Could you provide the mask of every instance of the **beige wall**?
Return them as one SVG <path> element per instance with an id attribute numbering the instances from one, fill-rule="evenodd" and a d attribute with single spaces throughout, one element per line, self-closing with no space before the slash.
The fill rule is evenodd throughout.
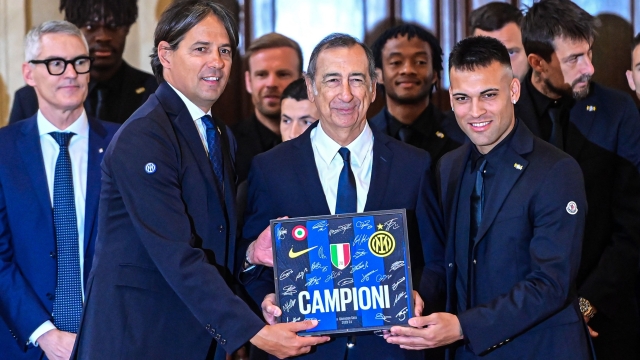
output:
<path id="1" fill-rule="evenodd" d="M 21 70 L 23 59 L 23 39 L 28 29 L 47 20 L 63 19 L 63 15 L 58 12 L 59 0 L 0 0 L 0 126 L 6 125 L 14 92 L 24 85 Z M 172 0 L 138 0 L 139 14 L 137 23 L 131 27 L 124 55 L 125 61 L 136 67 L 151 72 L 148 56 L 153 46 L 153 33 L 160 14 L 170 4 Z"/>

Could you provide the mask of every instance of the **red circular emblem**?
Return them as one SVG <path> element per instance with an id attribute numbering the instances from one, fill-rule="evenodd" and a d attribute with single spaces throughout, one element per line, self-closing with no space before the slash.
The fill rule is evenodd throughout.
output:
<path id="1" fill-rule="evenodd" d="M 301 241 L 307 238 L 307 228 L 301 225 L 298 225 L 293 228 L 291 233 L 294 240 Z"/>

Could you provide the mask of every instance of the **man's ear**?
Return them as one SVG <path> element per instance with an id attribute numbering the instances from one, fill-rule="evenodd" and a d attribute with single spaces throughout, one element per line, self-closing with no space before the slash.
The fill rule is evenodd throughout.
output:
<path id="1" fill-rule="evenodd" d="M 253 94 L 252 93 L 250 73 L 247 69 L 247 71 L 245 71 L 245 84 L 246 90 L 249 94 Z"/>
<path id="2" fill-rule="evenodd" d="M 311 81 L 312 80 L 305 76 L 305 83 L 306 83 L 308 99 L 313 103 L 315 103 L 315 94 L 313 90 L 313 86 Z"/>
<path id="3" fill-rule="evenodd" d="M 26 84 L 30 86 L 35 87 L 35 82 L 33 78 L 33 72 L 34 68 L 32 67 L 30 63 L 26 62 L 22 64 L 22 68 L 23 80 L 24 78 Z"/>
<path id="4" fill-rule="evenodd" d="M 636 91 L 636 88 L 635 83 L 633 78 L 633 74 L 631 70 L 627 70 L 625 74 L 628 82 L 628 84 L 631 89 L 631 90 Z"/>
<path id="5" fill-rule="evenodd" d="M 547 63 L 542 57 L 536 54 L 529 54 L 527 58 L 528 62 L 532 69 L 534 71 L 538 73 L 543 73 L 546 71 Z"/>
<path id="6" fill-rule="evenodd" d="M 377 67 L 375 71 L 376 73 L 376 77 L 377 83 L 383 84 L 383 76 L 382 69 L 378 68 Z"/>
<path id="7" fill-rule="evenodd" d="M 163 67 L 167 69 L 171 69 L 172 65 L 172 59 L 173 51 L 170 46 L 168 42 L 164 41 L 161 41 L 158 45 L 158 56 L 159 60 Z"/>

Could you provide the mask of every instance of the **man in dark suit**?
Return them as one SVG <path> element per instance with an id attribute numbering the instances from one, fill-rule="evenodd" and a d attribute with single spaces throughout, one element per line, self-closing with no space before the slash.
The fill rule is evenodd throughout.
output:
<path id="1" fill-rule="evenodd" d="M 105 155 L 95 262 L 87 288 L 87 299 L 74 357 L 81 359 L 161 359 L 203 359 L 213 357 L 218 344 L 229 354 L 248 341 L 279 357 L 293 356 L 309 351 L 311 345 L 328 340 L 324 338 L 300 338 L 294 332 L 315 326 L 311 321 L 298 324 L 265 325 L 230 289 L 235 243 L 235 191 L 233 161 L 234 140 L 224 125 L 211 118 L 211 107 L 222 93 L 230 74 L 233 54 L 238 44 L 237 29 L 231 13 L 213 1 L 190 0 L 172 3 L 161 16 L 155 34 L 152 66 L 161 85 L 143 106 L 135 112 L 114 138 Z"/>
<path id="2" fill-rule="evenodd" d="M 272 148 L 281 142 L 279 126 L 280 120 L 280 97 L 285 88 L 293 81 L 300 78 L 302 74 L 303 61 L 301 48 L 297 42 L 281 34 L 275 33 L 269 33 L 252 41 L 245 56 L 246 61 L 245 82 L 246 90 L 250 94 L 254 110 L 250 117 L 232 126 L 232 130 L 238 144 L 236 167 L 239 182 L 246 180 L 253 157 Z"/>
<path id="3" fill-rule="evenodd" d="M 257 303 L 262 303 L 263 312 L 268 322 L 274 321 L 274 316 L 282 313 L 275 305 L 271 244 L 261 232 L 271 219 L 283 216 L 295 217 L 405 208 L 407 213 L 414 280 L 425 303 L 425 312 L 438 311 L 438 301 L 444 294 L 443 244 L 440 217 L 433 189 L 430 156 L 424 151 L 402 143 L 370 128 L 366 119 L 366 111 L 375 97 L 375 70 L 372 54 L 366 46 L 348 35 L 332 34 L 321 41 L 313 50 L 306 79 L 308 96 L 318 109 L 321 118 L 300 136 L 256 157 L 250 173 L 247 209 L 243 234 L 248 241 L 239 250 L 239 258 L 245 258 L 245 271 L 241 276 L 249 292 Z M 409 352 L 385 343 L 383 338 L 375 335 L 363 335 L 352 337 L 339 337 L 330 343 L 318 346 L 314 353 L 304 356 L 305 359 L 369 359 L 373 353 L 379 359 L 423 359 L 425 354 Z M 352 177 L 351 186 L 339 180 L 342 172 Z"/>
<path id="4" fill-rule="evenodd" d="M 104 152 L 117 128 L 116 124 L 105 123 L 87 116 L 82 104 L 86 97 L 91 63 L 86 43 L 80 30 L 72 24 L 62 21 L 44 22 L 26 35 L 26 61 L 23 67 L 24 80 L 36 91 L 40 106 L 39 112 L 29 118 L 0 130 L 0 150 L 3 155 L 0 161 L 0 289 L 0 359 L 42 359 L 44 354 L 49 359 L 68 359 L 74 343 L 82 309 L 84 285 L 91 269 L 97 230 L 97 213 L 100 189 L 100 165 Z"/>
<path id="5" fill-rule="evenodd" d="M 65 12 L 65 19 L 80 28 L 88 41 L 90 54 L 94 59 L 90 75 L 89 93 L 84 103 L 87 114 L 103 120 L 122 124 L 157 88 L 157 82 L 152 75 L 132 67 L 122 59 L 126 37 L 132 24 L 136 21 L 138 11 L 136 0 L 61 0 L 60 10 Z M 31 116 L 38 110 L 38 101 L 34 89 L 28 85 L 16 91 L 8 123 L 13 123 Z"/>
<path id="6" fill-rule="evenodd" d="M 520 96 L 520 84 L 513 74 L 507 49 L 499 40 L 488 37 L 471 37 L 457 43 L 450 56 L 450 99 L 458 123 L 471 141 L 443 157 L 438 167 L 438 186 L 447 232 L 446 260 L 447 278 L 447 312 L 408 320 L 414 328 L 393 327 L 386 341 L 416 349 L 452 344 L 450 358 L 461 359 L 589 359 L 588 335 L 579 310 L 575 287 L 587 207 L 580 167 L 571 157 L 532 135 L 523 122 L 514 117 L 514 104 Z"/>
<path id="7" fill-rule="evenodd" d="M 596 19 L 572 2 L 556 0 L 543 0 L 529 8 L 522 25 L 524 44 L 532 70 L 522 85 L 522 95 L 516 106 L 516 114 L 535 135 L 552 143 L 576 159 L 583 172 L 589 209 L 587 216 L 581 266 L 577 278 L 578 293 L 585 320 L 597 336 L 593 341 L 599 359 L 637 359 L 640 355 L 637 337 L 640 324 L 635 293 L 635 288 L 639 258 L 640 233 L 640 181 L 637 176 L 640 165 L 640 117 L 631 98 L 621 92 L 606 88 L 590 81 L 594 71 L 591 59 L 591 48 L 595 37 Z"/>
<path id="8" fill-rule="evenodd" d="M 386 30 L 372 45 L 378 81 L 384 85 L 386 105 L 378 114 L 369 119 L 369 125 L 374 129 L 406 143 L 427 151 L 431 156 L 433 170 L 442 155 L 456 148 L 464 142 L 465 136 L 455 122 L 453 117 L 446 117 L 431 101 L 431 95 L 439 80 L 442 69 L 442 51 L 437 38 L 425 29 L 413 24 L 404 24 Z"/>

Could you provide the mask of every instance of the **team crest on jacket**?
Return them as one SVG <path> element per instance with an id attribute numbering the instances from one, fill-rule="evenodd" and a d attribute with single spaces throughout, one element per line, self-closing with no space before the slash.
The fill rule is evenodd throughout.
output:
<path id="1" fill-rule="evenodd" d="M 331 261 L 332 265 L 340 270 L 344 269 L 349 265 L 351 258 L 350 247 L 350 243 L 341 243 L 337 244 L 330 244 Z"/>
<path id="2" fill-rule="evenodd" d="M 574 201 L 570 201 L 567 205 L 566 210 L 570 215 L 575 215 L 578 211 L 577 205 Z"/>

